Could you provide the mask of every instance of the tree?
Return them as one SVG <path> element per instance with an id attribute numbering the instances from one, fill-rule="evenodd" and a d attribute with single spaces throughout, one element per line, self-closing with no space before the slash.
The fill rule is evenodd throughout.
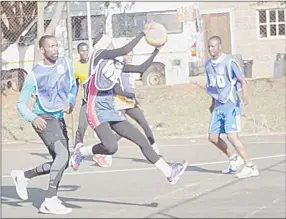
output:
<path id="1" fill-rule="evenodd" d="M 38 11 L 42 13 L 39 13 L 37 24 L 37 36 L 34 49 L 34 64 L 38 62 L 40 59 L 41 58 L 39 49 L 38 44 L 39 39 L 44 35 L 52 35 L 55 30 L 55 29 L 62 17 L 62 13 L 64 9 L 65 3 L 66 2 L 57 2 L 55 6 L 55 10 L 52 17 L 53 17 L 46 29 L 44 27 L 44 11 L 46 3 L 44 2 L 40 2 L 40 0 L 37 4 Z"/>
<path id="2" fill-rule="evenodd" d="M 136 3 L 134 2 L 112 2 L 106 1 L 108 2 L 103 2 L 103 11 L 106 17 L 106 34 L 112 37 L 112 26 L 111 28 L 112 23 L 111 21 L 112 15 L 116 9 L 119 9 L 124 13 L 129 9 Z"/>
<path id="3" fill-rule="evenodd" d="M 1 48 L 1 52 L 7 49 L 9 46 L 17 41 L 25 29 L 36 19 L 38 14 L 37 5 L 37 1 L 1 1 L 1 8 L 0 6 L 2 37 Z M 47 7 L 54 2 L 48 1 L 50 2 L 46 2 L 44 7 Z"/>

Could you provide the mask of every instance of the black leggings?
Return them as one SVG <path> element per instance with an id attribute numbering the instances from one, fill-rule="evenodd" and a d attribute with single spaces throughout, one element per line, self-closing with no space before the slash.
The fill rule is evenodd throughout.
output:
<path id="1" fill-rule="evenodd" d="M 151 129 L 142 111 L 139 107 L 129 108 L 121 111 L 126 114 L 136 121 L 142 128 L 144 130 L 145 134 L 149 141 L 151 145 L 155 143 L 155 139 Z M 76 132 L 75 143 L 74 148 L 77 143 L 83 143 L 83 141 L 84 135 L 88 126 L 88 123 L 86 115 L 86 111 L 87 105 L 85 101 L 83 100 L 80 110 L 79 117 L 79 122 L 77 131 Z M 117 141 L 118 140 L 122 137 L 116 134 Z"/>
<path id="2" fill-rule="evenodd" d="M 133 119 L 141 126 L 145 133 L 145 134 L 149 141 L 151 145 L 155 143 L 155 141 L 154 136 L 144 115 L 142 111 L 139 107 L 136 107 L 132 108 L 123 110 L 124 114 L 125 113 Z"/>
<path id="3" fill-rule="evenodd" d="M 68 142 L 68 138 L 66 126 L 64 119 L 57 119 L 49 115 L 42 114 L 38 116 L 42 117 L 47 122 L 45 130 L 38 130 L 37 128 L 33 127 L 43 141 L 52 157 L 52 161 L 44 163 L 32 169 L 28 170 L 24 172 L 25 177 L 30 179 L 31 178 L 42 175 L 50 174 L 50 179 L 48 191 L 48 197 L 56 196 L 57 194 L 58 188 L 61 181 L 64 170 L 68 167 L 69 155 Z"/>
<path id="4" fill-rule="evenodd" d="M 157 162 L 161 158 L 157 154 L 152 148 L 143 134 L 136 128 L 126 120 L 125 121 L 115 122 L 104 123 L 100 125 L 94 129 L 97 135 L 101 142 L 101 143 L 93 146 L 92 150 L 93 154 L 103 154 L 110 155 L 115 154 L 118 148 L 118 144 L 117 143 L 118 139 L 117 135 L 114 135 L 113 131 L 115 131 L 118 135 L 127 139 L 138 145 L 146 159 L 153 164 Z"/>

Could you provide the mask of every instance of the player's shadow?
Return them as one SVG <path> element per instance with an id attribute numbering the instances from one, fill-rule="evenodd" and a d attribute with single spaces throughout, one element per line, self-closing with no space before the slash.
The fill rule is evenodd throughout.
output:
<path id="1" fill-rule="evenodd" d="M 192 171 L 199 172 L 210 173 L 221 174 L 223 173 L 219 170 L 215 170 L 207 169 L 197 166 L 188 166 L 186 169 L 186 171 Z"/>
<path id="2" fill-rule="evenodd" d="M 1 201 L 2 205 L 4 204 L 15 207 L 23 207 L 24 202 L 25 203 L 31 203 L 34 207 L 39 209 L 47 194 L 47 191 L 37 188 L 30 188 L 26 189 L 28 190 L 29 199 L 24 201 L 19 199 L 14 186 L 2 186 L 1 189 L 1 196 L 2 194 Z M 142 203 L 144 204 L 130 202 L 110 201 L 106 200 L 92 199 L 88 199 L 74 198 L 64 197 L 59 195 L 59 199 L 62 200 L 64 205 L 71 208 L 82 208 L 81 206 L 70 203 L 73 202 L 89 202 L 100 203 L 113 204 L 135 206 L 149 207 L 156 208 L 158 205 L 158 203 L 154 202 L 148 204 Z M 59 187 L 59 193 L 62 191 L 74 191 L 78 190 L 79 186 L 68 185 L 64 185 Z M 12 201 L 8 199 L 15 199 L 20 201 Z"/>
<path id="3" fill-rule="evenodd" d="M 197 166 L 188 166 L 186 170 L 187 171 L 194 171 L 199 172 L 210 173 L 221 174 L 221 171 L 219 170 L 213 170 L 207 169 Z M 148 160 L 144 159 L 128 157 L 123 157 L 113 156 L 113 159 L 124 160 L 130 160 L 133 162 L 149 164 L 151 164 Z M 51 158 L 51 156 L 47 153 L 30 153 L 30 154 L 39 156 L 47 160 L 50 160 Z M 84 158 L 86 161 L 90 161 L 94 162 L 92 156 L 88 156 Z M 92 166 L 98 166 L 95 162 Z M 168 162 L 169 165 L 171 165 L 171 162 Z"/>

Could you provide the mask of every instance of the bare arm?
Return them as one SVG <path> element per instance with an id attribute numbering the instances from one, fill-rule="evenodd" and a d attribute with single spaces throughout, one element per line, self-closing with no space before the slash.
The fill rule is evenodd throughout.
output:
<path id="1" fill-rule="evenodd" d="M 212 102 L 210 107 L 209 108 L 210 112 L 212 113 L 213 110 L 215 106 L 215 100 L 216 99 L 212 98 Z"/>
<path id="2" fill-rule="evenodd" d="M 248 104 L 247 91 L 247 82 L 241 70 L 236 62 L 232 62 L 231 65 L 233 72 L 238 81 L 241 83 L 242 97 L 243 104 L 246 105 Z"/>
<path id="3" fill-rule="evenodd" d="M 243 104 L 246 105 L 248 104 L 247 91 L 247 80 L 246 82 L 245 78 L 238 78 L 238 80 L 241 84 L 242 98 Z"/>

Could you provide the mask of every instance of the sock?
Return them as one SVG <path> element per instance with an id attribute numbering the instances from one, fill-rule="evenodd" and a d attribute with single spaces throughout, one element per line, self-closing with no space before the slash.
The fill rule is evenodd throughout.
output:
<path id="1" fill-rule="evenodd" d="M 162 159 L 164 158 L 160 158 L 155 164 L 155 165 L 166 177 L 170 177 L 171 175 L 172 170 L 170 166 L 167 164 L 165 160 Z"/>
<path id="2" fill-rule="evenodd" d="M 245 164 L 247 167 L 251 167 L 255 165 L 251 162 L 253 161 L 249 161 Z"/>
<path id="3" fill-rule="evenodd" d="M 237 159 L 237 155 L 234 153 L 233 155 L 229 157 L 229 160 L 236 161 Z"/>
<path id="4" fill-rule="evenodd" d="M 80 150 L 81 154 L 85 157 L 90 156 L 94 155 L 93 154 L 92 150 L 93 146 L 89 146 L 85 147 L 81 147 Z"/>

